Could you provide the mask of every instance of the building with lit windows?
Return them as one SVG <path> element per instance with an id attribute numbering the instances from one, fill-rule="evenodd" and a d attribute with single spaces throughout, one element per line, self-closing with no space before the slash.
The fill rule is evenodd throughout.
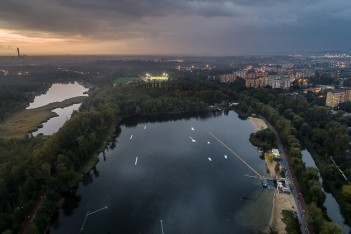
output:
<path id="1" fill-rule="evenodd" d="M 265 83 L 265 81 L 264 77 L 261 77 L 257 78 L 246 78 L 245 85 L 246 87 L 253 88 L 260 88 L 264 87 Z"/>
<path id="2" fill-rule="evenodd" d="M 350 89 L 347 89 L 343 90 L 332 90 L 328 92 L 327 91 L 326 105 L 327 107 L 331 107 L 332 108 L 336 107 L 341 103 L 348 101 L 351 101 L 351 91 Z"/>
<path id="3" fill-rule="evenodd" d="M 265 86 L 271 86 L 273 89 L 277 88 L 288 89 L 290 88 L 291 82 L 289 76 L 275 75 L 271 75 L 266 77 L 265 78 Z"/>

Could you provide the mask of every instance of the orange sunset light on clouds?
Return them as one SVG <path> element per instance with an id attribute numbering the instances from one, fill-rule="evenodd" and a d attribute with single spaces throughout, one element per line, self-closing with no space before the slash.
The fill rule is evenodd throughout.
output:
<path id="1" fill-rule="evenodd" d="M 157 54 L 202 55 L 234 55 L 285 54 L 332 50 L 350 50 L 351 30 L 347 30 L 351 26 L 350 8 L 350 0 L 277 1 L 247 0 L 124 0 L 113 1 L 109 0 L 54 0 L 50 1 L 40 0 L 1 0 L 0 15 L 0 55 L 16 54 L 16 48 L 19 47 L 22 53 L 27 55 L 46 54 Z"/>
<path id="2" fill-rule="evenodd" d="M 75 51 L 79 53 L 85 54 L 84 51 L 89 51 L 89 53 L 94 50 L 93 41 L 87 38 L 78 35 L 68 38 L 63 37 L 56 35 L 48 33 L 32 33 L 28 32 L 28 33 L 21 34 L 17 31 L 13 30 L 8 30 L 0 29 L 0 46 L 6 44 L 12 46 L 2 46 L 0 55 L 10 55 L 16 53 L 15 48 L 20 47 L 24 54 L 36 55 L 57 54 L 65 54 L 74 48 L 74 52 Z"/>

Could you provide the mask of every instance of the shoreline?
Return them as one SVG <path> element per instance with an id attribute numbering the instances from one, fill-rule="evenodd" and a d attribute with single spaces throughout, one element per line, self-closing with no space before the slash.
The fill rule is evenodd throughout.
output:
<path id="1" fill-rule="evenodd" d="M 256 117 L 251 117 L 251 115 L 248 119 L 250 120 L 252 124 L 256 127 L 257 131 L 265 129 L 268 127 L 266 123 L 265 124 L 264 120 L 261 119 Z"/>
<path id="2" fill-rule="evenodd" d="M 5 120 L 1 122 L 0 127 L 0 138 L 8 139 L 11 138 L 24 138 L 28 133 L 30 134 L 37 131 L 44 123 L 48 121 L 52 118 L 58 116 L 53 110 L 60 108 L 60 109 L 68 107 L 72 105 L 84 102 L 85 96 L 78 96 L 68 99 L 64 100 L 60 102 L 54 102 L 40 107 L 29 109 L 25 109 L 13 114 Z"/>
<path id="3" fill-rule="evenodd" d="M 269 233 L 273 230 L 277 232 L 278 234 L 282 234 L 286 233 L 285 229 L 286 225 L 283 221 L 283 216 L 282 211 L 285 210 L 295 211 L 296 209 L 294 200 L 291 194 L 280 193 L 276 190 L 274 193 L 273 198 L 271 215 L 268 223 L 265 229 L 265 233 Z M 257 131 L 265 129 L 268 127 L 264 120 L 256 117 L 249 117 L 249 119 L 254 126 L 256 127 Z M 275 161 L 269 162 L 267 158 L 265 158 L 266 167 L 271 175 L 275 178 Z"/>

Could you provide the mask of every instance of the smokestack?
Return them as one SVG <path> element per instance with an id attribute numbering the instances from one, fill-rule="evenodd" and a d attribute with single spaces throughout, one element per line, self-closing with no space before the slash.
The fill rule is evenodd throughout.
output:
<path id="1" fill-rule="evenodd" d="M 17 46 L 18 58 L 20 59 L 21 58 L 19 48 Z"/>

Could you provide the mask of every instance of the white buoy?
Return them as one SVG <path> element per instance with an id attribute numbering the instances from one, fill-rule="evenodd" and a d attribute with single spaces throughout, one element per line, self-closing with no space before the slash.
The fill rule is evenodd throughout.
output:
<path id="1" fill-rule="evenodd" d="M 211 161 L 213 160 L 209 157 L 208 160 Z"/>
<path id="2" fill-rule="evenodd" d="M 135 164 L 136 165 L 137 165 L 138 157 L 136 157 Z"/>
<path id="3" fill-rule="evenodd" d="M 196 141 L 196 140 L 189 136 L 193 143 L 197 142 Z"/>
<path id="4" fill-rule="evenodd" d="M 224 155 L 224 158 L 227 159 L 227 155 Z"/>
<path id="5" fill-rule="evenodd" d="M 208 141 L 207 144 L 210 144 L 210 141 Z"/>
<path id="6" fill-rule="evenodd" d="M 130 141 L 133 137 L 133 136 L 132 134 L 130 137 Z"/>
<path id="7" fill-rule="evenodd" d="M 161 226 L 161 230 L 162 234 L 164 234 L 163 223 L 162 218 L 160 221 Z"/>

